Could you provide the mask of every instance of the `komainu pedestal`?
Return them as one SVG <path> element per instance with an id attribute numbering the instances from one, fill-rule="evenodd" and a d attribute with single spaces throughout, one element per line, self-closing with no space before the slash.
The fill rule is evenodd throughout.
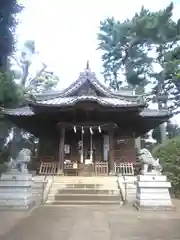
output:
<path id="1" fill-rule="evenodd" d="M 3 173 L 1 176 L 0 187 L 0 210 L 27 210 L 33 207 L 35 203 L 35 200 L 32 193 L 32 175 L 30 174 L 24 174 L 15 170 L 11 170 L 13 171 L 7 173 Z"/>
<path id="2" fill-rule="evenodd" d="M 2 174 L 0 180 L 0 210 L 26 210 L 30 209 L 34 204 L 35 206 L 35 200 L 33 196 L 32 185 L 32 175 L 28 173 L 27 166 L 27 165 L 30 160 L 30 155 L 31 153 L 29 149 L 22 149 L 19 153 L 16 159 L 11 159 L 11 160 L 8 165 L 8 169 L 7 172 Z"/>
<path id="3" fill-rule="evenodd" d="M 144 175 L 139 175 L 137 178 L 137 182 L 136 201 L 135 206 L 138 210 L 142 209 L 147 210 L 174 210 L 174 208 L 172 204 L 171 197 L 169 191 L 170 186 L 171 188 L 171 183 L 167 181 L 167 177 L 163 175 L 155 175 L 151 173 Z"/>

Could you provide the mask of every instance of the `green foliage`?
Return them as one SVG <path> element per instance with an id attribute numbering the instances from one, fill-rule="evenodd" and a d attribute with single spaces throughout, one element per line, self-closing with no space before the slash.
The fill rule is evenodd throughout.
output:
<path id="1" fill-rule="evenodd" d="M 176 124 L 174 124 L 169 121 L 167 122 L 166 131 L 166 135 L 168 139 L 174 138 L 175 137 L 180 136 L 180 129 L 178 125 Z M 156 140 L 158 142 L 156 143 L 161 143 L 161 131 L 160 126 L 159 126 L 155 128 L 152 133 L 152 138 Z"/>
<path id="2" fill-rule="evenodd" d="M 153 101 L 158 103 L 158 109 L 167 108 L 167 101 L 170 105 L 169 108 L 177 113 L 179 112 L 177 110 L 180 105 L 180 48 L 179 44 L 180 36 L 180 18 L 176 21 L 172 20 L 174 4 L 170 3 L 165 9 L 157 11 L 151 11 L 142 7 L 140 11 L 134 14 L 132 18 L 121 22 L 112 18 L 108 18 L 100 22 L 100 31 L 98 35 L 99 44 L 98 48 L 101 52 L 104 72 L 103 72 L 106 83 L 107 81 L 110 87 L 118 91 L 122 83 L 122 74 L 125 76 L 126 82 L 136 88 L 140 86 L 144 87 L 148 83 L 153 83 L 154 87 L 148 94 L 150 102 L 153 98 Z M 152 67 L 155 62 L 161 67 L 161 72 L 152 72 L 155 70 Z M 149 50 L 155 51 L 153 58 L 148 54 Z"/>
<path id="3" fill-rule="evenodd" d="M 161 143 L 161 131 L 160 126 L 156 127 L 152 132 L 152 138 L 158 142 L 156 143 Z"/>
<path id="4" fill-rule="evenodd" d="M 173 191 L 177 196 L 180 192 L 180 136 L 176 137 L 166 141 L 165 143 L 157 145 L 153 150 L 152 152 L 155 157 L 160 159 L 160 163 L 162 164 L 164 171 L 170 181 L 171 181 L 172 185 L 172 189 Z"/>
<path id="5" fill-rule="evenodd" d="M 10 56 L 14 49 L 15 44 L 15 40 L 14 36 L 15 30 L 17 23 L 17 14 L 22 11 L 22 6 L 19 4 L 17 0 L 1 0 L 0 3 L 0 67 L 6 67 L 7 65 L 7 60 L 9 56 Z"/>
<path id="6" fill-rule="evenodd" d="M 170 139 L 175 137 L 180 136 L 180 127 L 176 124 L 174 124 L 169 121 L 167 124 L 166 131 L 167 129 L 167 137 Z"/>
<path id="7" fill-rule="evenodd" d="M 151 58 L 147 55 L 147 51 L 144 45 L 142 46 L 139 45 L 137 39 L 134 39 L 133 31 L 134 25 L 133 20 L 128 20 L 123 22 L 117 21 L 113 18 L 108 18 L 100 23 L 100 32 L 98 35 L 99 45 L 98 49 L 102 51 L 102 57 L 104 72 L 103 71 L 105 81 L 109 83 L 110 87 L 118 91 L 122 83 L 121 74 L 123 73 L 127 80 L 127 83 L 133 86 L 142 85 L 144 86 L 146 83 L 146 73 L 150 67 Z"/>
<path id="8" fill-rule="evenodd" d="M 10 108 L 17 106 L 20 102 L 22 98 L 22 95 L 19 87 L 14 81 L 13 73 L 10 71 L 1 71 L 0 74 L 0 105 L 1 107 Z"/>

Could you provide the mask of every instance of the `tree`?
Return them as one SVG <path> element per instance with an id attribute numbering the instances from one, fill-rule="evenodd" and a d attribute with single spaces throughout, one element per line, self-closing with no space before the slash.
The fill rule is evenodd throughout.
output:
<path id="1" fill-rule="evenodd" d="M 41 65 L 41 69 L 36 71 L 35 76 L 33 76 L 31 72 L 31 68 L 33 64 L 33 59 L 38 55 L 36 51 L 35 41 L 29 40 L 24 43 L 23 47 L 18 58 L 18 54 L 12 56 L 12 67 L 16 82 L 18 86 L 19 91 L 19 95 L 22 96 L 20 101 L 17 103 L 20 105 L 24 105 L 24 95 L 30 95 L 36 93 L 53 89 L 58 83 L 58 77 L 53 74 L 53 72 L 47 70 L 47 65 L 43 63 Z M 12 138 L 9 137 L 9 143 L 8 143 L 10 154 L 13 159 L 16 158 L 20 150 L 24 144 L 23 142 L 27 142 L 31 145 L 31 149 L 34 153 L 38 142 L 37 138 L 34 136 L 21 130 L 16 127 L 12 127 L 9 131 Z"/>
<path id="2" fill-rule="evenodd" d="M 156 140 L 157 143 L 161 143 L 161 131 L 160 126 L 158 126 L 154 129 L 153 129 L 152 133 L 152 137 L 155 141 Z"/>
<path id="3" fill-rule="evenodd" d="M 177 57 L 177 51 L 179 48 L 175 50 L 174 47 L 177 46 L 177 42 L 180 38 L 180 19 L 176 22 L 172 20 L 173 3 L 171 3 L 166 9 L 155 12 L 151 12 L 143 7 L 141 9 L 139 13 L 135 13 L 134 17 L 123 22 L 117 21 L 113 18 L 108 18 L 100 23 L 100 32 L 98 35 L 99 44 L 98 49 L 102 51 L 102 58 L 105 80 L 110 82 L 110 83 L 114 88 L 118 89 L 121 83 L 120 79 L 120 75 L 124 70 L 124 74 L 126 77 L 126 81 L 134 86 L 139 85 L 145 82 L 149 76 L 152 77 L 152 64 L 155 63 L 161 65 L 162 69 L 166 68 L 170 70 L 166 65 L 171 60 L 166 57 L 172 52 L 171 56 Z M 159 82 L 164 81 L 164 76 L 162 79 L 162 74 L 160 71 L 159 75 L 155 72 L 153 76 Z M 156 51 L 155 57 L 150 57 L 148 53 L 152 50 Z"/>
<path id="4" fill-rule="evenodd" d="M 148 71 L 151 67 L 151 59 L 148 55 L 147 50 L 144 45 L 139 45 L 137 44 L 130 48 L 130 45 L 133 40 L 133 31 L 134 25 L 133 20 L 127 20 L 123 22 L 117 21 L 113 18 L 108 18 L 100 23 L 100 32 L 98 35 L 99 44 L 98 49 L 102 51 L 102 59 L 104 71 L 103 74 L 106 82 L 108 82 L 110 87 L 115 90 L 119 90 L 122 83 L 122 73 L 126 78 L 127 83 L 135 87 L 140 85 L 145 86 L 147 82 L 146 81 L 146 75 Z"/>
<path id="5" fill-rule="evenodd" d="M 120 73 L 125 69 L 124 74 L 126 77 L 126 82 L 134 86 L 140 86 L 149 83 L 155 87 L 150 89 L 147 100 L 152 101 L 157 103 L 159 109 L 170 109 L 174 110 L 180 106 L 180 48 L 178 44 L 180 39 L 180 19 L 176 22 L 172 20 L 173 10 L 173 3 L 170 3 L 165 9 L 158 11 L 152 12 L 142 7 L 139 13 L 135 13 L 134 17 L 123 22 L 116 21 L 114 18 L 108 19 L 100 23 L 100 33 L 98 34 L 99 44 L 99 48 L 102 52 L 102 60 L 103 64 L 105 81 L 109 81 L 111 87 L 118 91 L 121 83 L 119 79 Z M 163 141 L 165 137 L 165 125 L 161 125 L 161 141 Z M 161 68 L 161 72 L 152 72 L 154 64 L 156 64 Z M 149 57 L 148 51 L 154 51 L 154 57 Z"/>
<path id="6" fill-rule="evenodd" d="M 9 68 L 9 58 L 15 49 L 15 31 L 17 23 L 18 23 L 17 18 L 17 14 L 20 13 L 23 8 L 22 5 L 18 4 L 18 1 L 14 0 L 2 0 L 0 3 L 0 107 L 12 107 L 18 103 L 20 99 L 18 85 L 13 81 L 14 77 L 12 73 Z M 0 115 L 0 130 L 1 134 L 0 138 L 1 144 L 0 148 L 4 144 L 9 128 L 9 122 L 5 121 L 2 112 Z"/>
<path id="7" fill-rule="evenodd" d="M 167 129 L 166 127 L 167 131 L 167 135 L 168 139 L 174 138 L 175 137 L 180 136 L 180 128 L 177 124 L 173 124 L 173 123 L 169 121 L 167 124 Z"/>
<path id="8" fill-rule="evenodd" d="M 51 71 L 47 70 L 47 65 L 43 63 L 40 64 L 40 69 L 36 69 L 35 72 L 35 77 L 31 72 L 32 68 L 36 68 L 33 64 L 33 60 L 35 60 L 35 58 L 38 58 L 38 54 L 36 50 L 36 46 L 34 41 L 32 40 L 27 40 L 24 44 L 19 56 L 17 54 L 12 57 L 13 68 L 16 80 L 22 90 L 26 93 L 31 93 L 29 94 L 38 93 L 52 89 L 56 86 L 59 80 L 59 78 Z"/>
<path id="9" fill-rule="evenodd" d="M 175 137 L 180 136 L 180 129 L 178 125 L 177 124 L 173 124 L 170 120 L 169 122 L 168 120 L 166 128 L 166 133 L 165 133 L 167 138 L 170 139 Z M 158 142 L 156 143 L 161 143 L 161 130 L 159 126 L 157 127 L 153 130 L 152 135 L 153 139 L 154 139 Z"/>
<path id="10" fill-rule="evenodd" d="M 172 190 L 175 195 L 179 197 L 180 191 L 180 160 L 179 156 L 180 142 L 180 138 L 179 136 L 168 140 L 167 140 L 162 144 L 155 146 L 152 152 L 154 157 L 160 159 L 160 163 L 162 164 L 163 168 L 163 170 L 170 181 L 172 185 Z"/>
<path id="11" fill-rule="evenodd" d="M 0 3 L 0 50 L 0 68 L 7 68 L 8 66 L 8 58 L 12 53 L 14 51 L 15 45 L 15 31 L 17 23 L 17 14 L 21 12 L 22 8 L 22 7 L 18 2 L 17 0 L 1 0 Z"/>
<path id="12" fill-rule="evenodd" d="M 14 79 L 13 72 L 9 71 L 3 72 L 2 70 L 0 73 L 0 107 L 10 108 L 14 107 L 18 105 L 22 98 L 21 93 L 20 95 L 19 87 L 14 81 Z"/>

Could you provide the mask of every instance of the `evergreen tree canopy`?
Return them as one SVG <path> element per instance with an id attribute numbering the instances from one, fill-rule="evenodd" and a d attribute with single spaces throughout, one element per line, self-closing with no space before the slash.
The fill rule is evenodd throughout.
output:
<path id="1" fill-rule="evenodd" d="M 1 0 L 0 3 L 0 67 L 6 67 L 7 65 L 7 60 L 8 58 L 12 53 L 14 49 L 15 45 L 15 31 L 17 23 L 17 14 L 21 12 L 22 8 L 22 7 L 18 2 L 18 0 Z"/>
<path id="2" fill-rule="evenodd" d="M 99 44 L 98 48 L 102 53 L 103 72 L 105 80 L 109 83 L 110 87 L 119 90 L 122 80 L 122 73 L 125 77 L 125 82 L 135 87 L 140 86 L 144 86 L 148 83 L 152 83 L 154 86 L 149 93 L 151 96 L 150 100 L 157 102 L 159 108 L 163 108 L 167 101 L 171 103 L 169 107 L 174 110 L 180 103 L 180 52 L 179 42 L 180 38 L 180 20 L 175 22 L 172 18 L 174 5 L 172 3 L 164 9 L 154 12 L 151 11 L 142 7 L 140 11 L 134 14 L 132 18 L 121 22 L 112 18 L 108 18 L 100 23 L 100 31 L 98 35 Z M 156 62 L 161 68 L 161 72 L 154 72 L 153 65 Z M 150 51 L 155 53 L 150 55 Z"/>

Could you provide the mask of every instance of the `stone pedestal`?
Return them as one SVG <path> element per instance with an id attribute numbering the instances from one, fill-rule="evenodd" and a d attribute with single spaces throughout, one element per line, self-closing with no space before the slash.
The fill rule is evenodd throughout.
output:
<path id="1" fill-rule="evenodd" d="M 147 174 L 145 175 L 140 175 L 137 177 L 137 181 L 136 200 L 135 206 L 137 209 L 154 210 L 173 210 L 174 208 L 172 204 L 171 198 L 170 196 L 169 189 L 171 186 L 170 182 L 167 181 L 167 177 L 162 175 Z"/>
<path id="2" fill-rule="evenodd" d="M 3 173 L 1 176 L 0 183 L 0 210 L 27 210 L 34 206 L 35 204 L 35 200 L 33 196 L 32 189 L 32 175 L 30 174 L 22 173 L 16 170 L 12 170 L 12 171 L 7 173 Z"/>

